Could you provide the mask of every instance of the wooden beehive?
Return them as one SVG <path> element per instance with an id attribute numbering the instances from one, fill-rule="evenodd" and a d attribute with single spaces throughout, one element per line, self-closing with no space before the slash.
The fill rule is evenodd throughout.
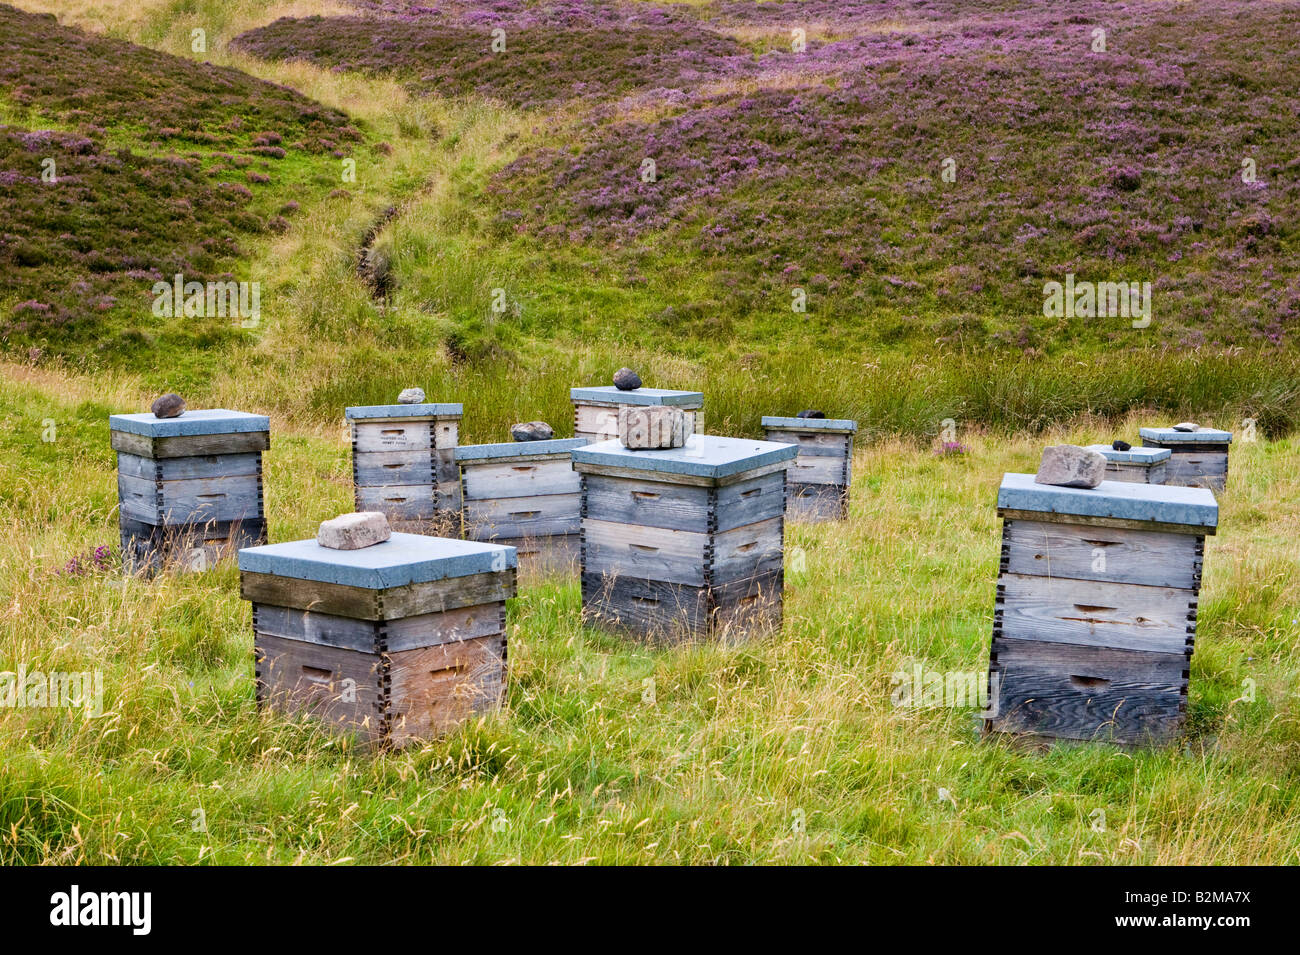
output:
<path id="1" fill-rule="evenodd" d="M 786 472 L 797 452 L 793 445 L 696 434 L 680 449 L 631 452 L 615 440 L 574 449 L 574 468 L 582 475 L 581 584 L 584 615 L 596 622 L 658 643 L 710 636 L 742 637 L 781 628 L 784 577 L 783 544 Z"/>
<path id="2" fill-rule="evenodd" d="M 998 509 L 1005 523 L 990 656 L 989 695 L 992 710 L 985 722 L 986 730 L 1044 737 L 1134 744 L 1166 742 L 1176 736 L 1184 720 L 1206 535 L 1215 534 L 1219 510 L 1210 490 L 1108 481 L 1091 490 L 1036 484 L 1032 474 L 1006 474 L 999 492 Z"/>
<path id="3" fill-rule="evenodd" d="M 823 419 L 765 416 L 761 420 L 768 441 L 795 444 L 799 452 L 787 475 L 788 487 L 787 514 L 791 519 L 812 522 L 843 520 L 847 515 L 851 477 L 851 465 L 854 435 L 857 429 L 857 422 L 849 419 Z"/>
<path id="4" fill-rule="evenodd" d="M 459 475 L 454 457 L 463 410 L 460 403 L 425 403 L 348 407 L 345 412 L 351 430 L 355 510 L 384 512 L 394 530 L 435 535 L 454 535 L 458 528 L 461 503 Z"/>
<path id="5" fill-rule="evenodd" d="M 1203 428 L 1190 432 L 1177 431 L 1172 428 L 1141 428 L 1139 433 L 1144 447 L 1168 449 L 1171 453 L 1166 469 L 1165 484 L 1206 488 L 1221 494 L 1226 488 L 1229 452 L 1232 436 L 1231 432 Z"/>
<path id="6" fill-rule="evenodd" d="M 239 552 L 241 595 L 253 605 L 256 694 L 259 706 L 286 713 L 306 712 L 339 729 L 354 732 L 370 740 L 395 745 L 444 732 L 470 716 L 497 707 L 503 695 L 506 676 L 506 600 L 516 593 L 516 554 L 512 547 L 394 532 L 388 541 L 356 550 L 332 550 L 309 539 L 246 549 Z"/>
<path id="7" fill-rule="evenodd" d="M 618 438 L 618 408 L 623 405 L 636 405 L 640 406 L 663 405 L 676 407 L 693 414 L 695 434 L 703 434 L 703 394 L 699 392 L 669 390 L 644 387 L 627 391 L 620 390 L 613 386 L 571 388 L 571 399 L 574 409 L 574 435 L 594 442 Z"/>
<path id="8" fill-rule="evenodd" d="M 505 544 L 516 547 L 521 567 L 544 573 L 561 573 L 576 570 L 579 553 L 581 512 L 581 480 L 572 467 L 571 451 L 588 443 L 581 438 L 460 446 L 455 454 L 462 476 L 462 535 L 467 539 Z"/>
<path id="9" fill-rule="evenodd" d="M 1170 453 L 1167 449 L 1150 447 L 1131 448 L 1126 451 L 1119 451 L 1108 445 L 1090 445 L 1087 449 L 1096 451 L 1106 457 L 1105 480 L 1135 483 L 1166 484 L 1166 474 Z"/>
<path id="10" fill-rule="evenodd" d="M 269 448 L 269 417 L 221 409 L 191 410 L 175 418 L 157 418 L 153 413 L 110 415 L 111 446 L 117 451 L 121 550 L 127 569 L 152 573 L 166 566 L 184 570 L 203 570 L 239 549 L 266 541 L 262 478 L 262 452 Z"/>

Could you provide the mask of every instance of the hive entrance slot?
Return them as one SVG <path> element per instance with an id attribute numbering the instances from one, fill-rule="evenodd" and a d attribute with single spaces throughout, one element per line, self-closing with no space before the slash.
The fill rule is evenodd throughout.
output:
<path id="1" fill-rule="evenodd" d="M 1076 688 L 1088 690 L 1103 689 L 1109 685 L 1111 681 L 1107 678 L 1093 677 L 1078 675 L 1071 675 L 1070 680 L 1071 684 Z"/>
<path id="2" fill-rule="evenodd" d="M 1075 609 L 1086 616 L 1077 617 L 1063 616 L 1059 619 L 1070 621 L 1092 624 L 1100 624 L 1123 623 L 1124 620 L 1107 619 L 1099 615 L 1117 612 L 1117 608 L 1108 606 L 1078 604 L 1074 604 Z M 1140 624 L 1144 622 L 1140 617 L 1135 621 Z"/>

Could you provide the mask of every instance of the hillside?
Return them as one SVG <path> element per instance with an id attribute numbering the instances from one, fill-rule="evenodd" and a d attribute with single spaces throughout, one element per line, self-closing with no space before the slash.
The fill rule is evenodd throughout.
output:
<path id="1" fill-rule="evenodd" d="M 48 346 L 71 355 L 115 356 L 128 361 L 155 349 L 217 349 L 231 347 L 242 332 L 232 323 L 198 316 L 187 322 L 159 322 L 152 313 L 154 283 L 180 275 L 201 283 L 246 272 L 248 239 L 290 227 L 285 214 L 298 208 L 281 197 L 307 188 L 316 192 L 362 136 L 346 116 L 291 91 L 228 68 L 193 61 L 59 25 L 55 19 L 0 5 L 0 170 L 0 324 L 0 335 L 11 346 Z"/>
<path id="2" fill-rule="evenodd" d="M 471 433 L 496 434 L 518 416 L 566 417 L 558 380 L 589 380 L 636 361 L 663 385 L 703 386 L 715 397 L 719 426 L 744 431 L 764 408 L 832 402 L 884 431 L 934 435 L 945 417 L 999 427 L 1042 427 L 1084 412 L 1254 416 L 1275 434 L 1300 420 L 1296 262 L 1297 157 L 1286 132 L 1296 111 L 1297 3 L 924 3 L 507 3 L 329 3 L 318 16 L 272 4 L 206 5 L 177 19 L 161 5 L 111 5 L 101 24 L 169 52 L 160 52 L 8 11 L 10 56 L 0 89 L 9 125 L 5 175 L 31 181 L 42 159 L 13 138 L 47 130 L 88 140 L 95 156 L 124 148 L 152 170 L 142 183 L 96 180 L 90 154 L 67 157 L 75 191 L 5 190 L 6 217 L 25 226 L 6 242 L 5 345 L 20 358 L 34 347 L 82 367 L 119 367 L 162 387 L 213 397 L 236 393 L 302 420 L 332 422 L 341 402 L 377 399 L 404 373 L 451 395 L 484 390 L 498 396 Z M 200 279 L 228 276 L 261 283 L 263 320 L 255 329 L 202 319 L 163 321 L 148 310 L 153 279 L 180 266 Z M 1149 318 L 1044 316 L 1045 289 L 1074 277 L 1085 283 L 1133 283 L 1149 289 Z M 91 209 L 87 233 L 124 201 L 139 209 L 141 225 L 75 245 L 57 224 L 71 208 Z M 235 365 L 283 381 L 303 364 L 320 372 L 294 389 L 250 390 Z M 87 55 L 110 64 L 94 96 L 82 91 L 74 64 Z M 211 35 L 204 55 L 189 51 L 191 28 L 203 22 Z M 184 191 L 183 228 L 160 231 Z M 504 30 L 505 51 L 492 53 L 493 30 Z M 341 159 L 356 157 L 355 176 L 344 179 Z"/>

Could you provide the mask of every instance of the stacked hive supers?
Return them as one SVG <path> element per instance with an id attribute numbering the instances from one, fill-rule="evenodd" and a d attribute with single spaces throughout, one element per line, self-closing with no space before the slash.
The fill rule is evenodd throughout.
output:
<path id="1" fill-rule="evenodd" d="M 786 471 L 797 452 L 793 445 L 696 434 L 680 449 L 632 451 L 613 440 L 574 449 L 574 467 L 582 476 L 582 596 L 584 612 L 595 620 L 651 640 L 667 642 L 719 634 L 742 636 L 781 626 L 784 577 L 783 544 Z"/>
<path id="2" fill-rule="evenodd" d="M 799 452 L 788 474 L 788 493 L 787 510 L 790 518 L 811 522 L 846 519 L 848 508 L 853 441 L 858 422 L 847 419 L 826 419 L 764 416 L 761 421 L 768 441 L 796 444 Z"/>
<path id="3" fill-rule="evenodd" d="M 1215 534 L 1219 510 L 1212 494 L 1204 489 L 1106 481 L 1093 490 L 1037 484 L 1029 474 L 1006 474 L 999 492 L 998 507 L 1005 524 L 989 670 L 991 713 L 985 724 L 989 731 L 1125 743 L 1162 742 L 1176 735 L 1183 721 L 1195 633 L 1205 536 Z"/>
<path id="4" fill-rule="evenodd" d="M 496 707 L 504 691 L 506 668 L 505 601 L 516 593 L 516 554 L 512 547 L 399 533 L 389 540 L 356 550 L 333 550 L 307 540 L 243 549 L 239 554 L 242 597 L 252 602 L 258 704 L 289 713 L 305 711 L 339 727 L 391 744 L 440 733 L 472 714 Z"/>
<path id="5" fill-rule="evenodd" d="M 355 510 L 383 512 L 395 529 L 426 534 L 453 534 L 458 529 L 461 505 L 460 482 L 453 451 L 457 448 L 463 408 L 460 403 L 424 403 L 347 407 L 345 414 L 349 422 L 352 442 Z"/>
<path id="6" fill-rule="evenodd" d="M 578 561 L 581 523 L 581 477 L 572 468 L 571 451 L 588 443 L 584 438 L 546 440 L 463 446 L 456 449 L 455 456 L 461 471 L 463 508 L 463 536 L 470 540 L 491 541 L 516 547 L 522 565 L 545 572 L 558 572 L 573 568 Z"/>
<path id="7" fill-rule="evenodd" d="M 1092 445 L 1087 448 L 1102 454 L 1107 459 L 1106 480 L 1125 482 L 1156 484 L 1165 484 L 1167 464 L 1170 458 L 1170 452 L 1166 449 L 1149 447 L 1131 448 L 1125 452 L 1106 445 Z"/>
<path id="8" fill-rule="evenodd" d="M 1172 453 L 1167 465 L 1165 484 L 1206 488 L 1221 494 L 1226 488 L 1230 447 L 1232 439 L 1231 432 L 1209 429 L 1199 429 L 1195 431 L 1180 431 L 1173 428 L 1141 428 L 1139 433 L 1145 447 L 1167 449 Z"/>
<path id="9" fill-rule="evenodd" d="M 219 409 L 191 410 L 176 418 L 157 418 L 153 413 L 110 415 L 111 444 L 118 456 L 119 519 L 122 554 L 127 569 L 153 571 L 167 565 L 199 571 L 240 548 L 266 541 L 262 480 L 262 452 L 269 448 L 269 420 L 266 416 Z"/>
<path id="10" fill-rule="evenodd" d="M 698 434 L 703 432 L 703 394 L 699 392 L 644 388 L 623 391 L 611 386 L 571 388 L 571 399 L 574 409 L 574 436 L 594 441 L 603 441 L 618 437 L 618 410 L 621 405 L 637 405 L 641 406 L 662 405 L 676 407 L 694 415 L 694 432 Z"/>

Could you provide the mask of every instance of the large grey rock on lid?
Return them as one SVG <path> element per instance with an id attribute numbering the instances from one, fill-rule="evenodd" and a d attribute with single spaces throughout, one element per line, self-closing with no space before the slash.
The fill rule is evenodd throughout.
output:
<path id="1" fill-rule="evenodd" d="M 173 418 L 181 416 L 185 411 L 186 403 L 180 396 L 174 393 L 169 393 L 161 396 L 152 403 L 151 408 L 152 413 L 158 418 Z"/>
<path id="2" fill-rule="evenodd" d="M 323 547 L 341 550 L 358 550 L 390 539 L 391 531 L 386 516 L 380 512 L 369 511 L 344 514 L 321 523 L 318 530 L 317 541 Z"/>
<path id="3" fill-rule="evenodd" d="M 1180 432 L 1194 432 L 1199 430 L 1199 424 L 1191 422 L 1183 422 L 1173 425 L 1173 430 Z"/>
<path id="4" fill-rule="evenodd" d="M 421 404 L 425 402 L 426 395 L 423 389 L 417 388 L 407 388 L 400 392 L 398 399 L 398 404 Z"/>
<path id="5" fill-rule="evenodd" d="M 1058 445 L 1045 447 L 1035 479 L 1036 483 L 1065 487 L 1094 488 L 1103 482 L 1107 463 L 1106 458 L 1099 452 L 1072 445 Z"/>
<path id="6" fill-rule="evenodd" d="M 642 385 L 642 380 L 636 372 L 629 368 L 624 367 L 616 371 L 613 377 L 613 383 L 617 389 L 625 391 L 639 389 Z"/>
<path id="7" fill-rule="evenodd" d="M 553 428 L 547 423 L 543 421 L 533 421 L 524 423 L 517 423 L 511 427 L 510 432 L 513 440 L 517 442 L 548 440 L 554 437 Z"/>
<path id="8" fill-rule="evenodd" d="M 694 416 L 678 408 L 667 406 L 641 406 L 621 405 L 618 414 L 618 434 L 621 445 L 630 450 L 651 450 L 683 447 L 687 439 L 693 434 Z"/>

